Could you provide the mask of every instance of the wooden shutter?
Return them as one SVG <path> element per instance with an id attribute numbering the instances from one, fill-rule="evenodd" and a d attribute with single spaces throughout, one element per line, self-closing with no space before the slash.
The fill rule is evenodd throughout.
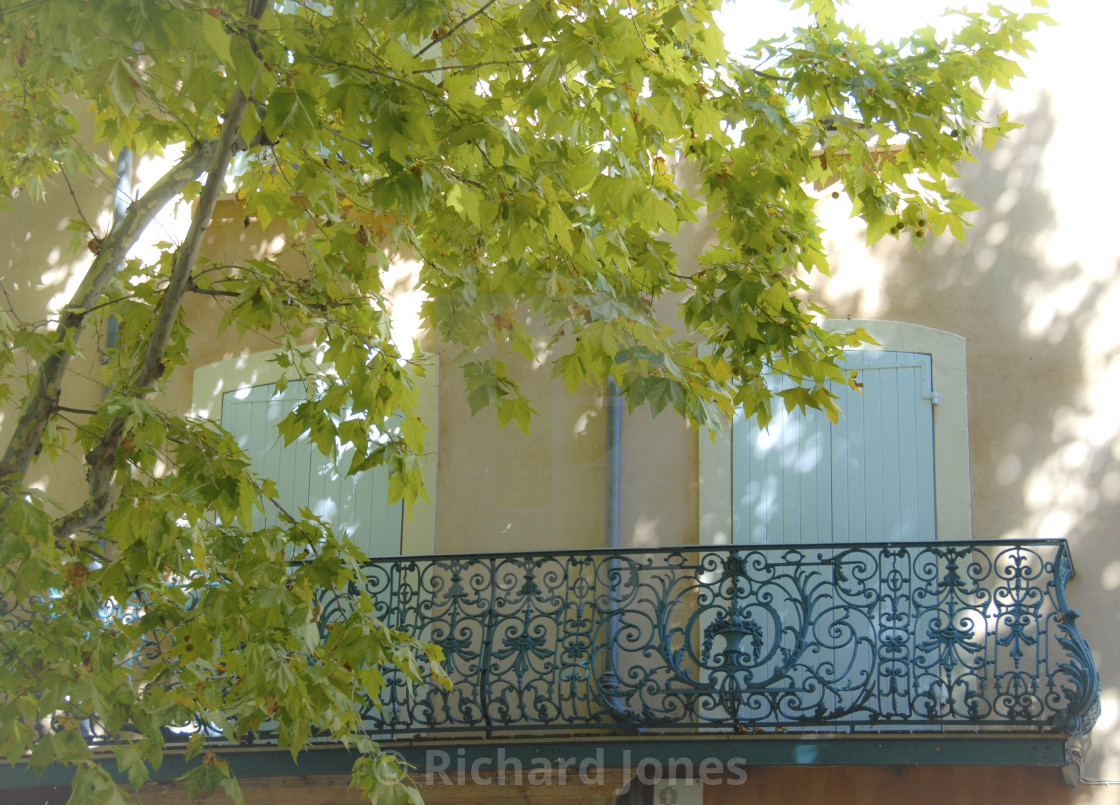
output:
<path id="1" fill-rule="evenodd" d="M 292 382 L 280 393 L 272 383 L 223 394 L 222 424 L 232 434 L 249 457 L 253 471 L 276 482 L 281 505 L 295 517 L 303 506 L 349 535 L 351 540 L 371 556 L 395 556 L 400 554 L 403 510 L 401 502 L 390 506 L 387 501 L 388 476 L 386 467 L 376 467 L 350 477 L 346 475 L 353 449 L 343 452 L 336 461 L 323 455 L 304 435 L 286 447 L 276 431 L 277 423 L 305 397 L 303 382 Z M 279 521 L 273 509 L 260 519 L 259 526 L 270 525 Z"/>
<path id="2" fill-rule="evenodd" d="M 760 431 L 755 421 L 737 417 L 732 428 L 733 541 L 740 544 L 891 541 L 931 541 L 936 539 L 933 461 L 933 415 L 932 360 L 928 354 L 864 350 L 847 353 L 846 371 L 856 370 L 862 393 L 841 384 L 831 385 L 842 411 L 839 425 L 832 425 L 823 413 L 777 410 L 767 430 Z M 776 391 L 792 386 L 790 378 L 775 373 L 766 382 Z"/>

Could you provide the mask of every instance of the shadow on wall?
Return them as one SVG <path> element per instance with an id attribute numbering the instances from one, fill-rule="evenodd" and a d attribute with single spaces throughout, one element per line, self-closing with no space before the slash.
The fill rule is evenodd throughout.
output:
<path id="1" fill-rule="evenodd" d="M 111 221 L 112 177 L 100 176 L 73 178 L 70 187 L 59 177 L 47 182 L 47 201 L 38 201 L 25 192 L 12 200 L 12 208 L 0 214 L 0 241 L 5 246 L 0 258 L 0 308 L 17 325 L 40 330 L 54 326 L 58 311 L 70 301 L 93 260 L 92 248 L 85 245 L 88 236 L 69 230 L 70 222 L 84 220 L 101 235 L 108 229 Z M 61 405 L 82 410 L 95 406 L 100 397 L 100 369 L 95 360 L 104 338 L 102 316 L 89 319 L 78 346 L 84 356 L 71 362 L 62 390 Z M 27 481 L 53 495 L 65 497 L 67 489 L 85 488 L 83 468 L 77 455 L 66 454 L 51 468 L 43 461 L 31 469 Z M 13 370 L 17 377 L 10 385 L 12 397 L 0 407 L 0 450 L 6 448 L 26 387 L 19 375 L 29 372 L 35 367 L 27 355 L 17 351 Z M 76 425 L 64 419 L 58 423 L 68 442 L 73 440 Z"/>
<path id="2" fill-rule="evenodd" d="M 1120 264 L 1101 265 L 1083 257 L 1110 241 L 1113 233 L 1099 232 L 1100 244 L 1074 240 L 1078 259 L 1066 263 L 1047 256 L 1078 235 L 1070 210 L 1058 210 L 1052 189 L 1058 181 L 1079 180 L 1078 193 L 1090 194 L 1092 177 L 1057 176 L 1045 172 L 1047 151 L 1053 146 L 1057 125 L 1049 96 L 1044 94 L 1031 112 L 1017 116 L 1024 128 L 962 169 L 960 188 L 982 208 L 970 216 L 973 226 L 962 245 L 946 234 L 917 252 L 908 242 L 886 241 L 871 249 L 874 260 L 885 267 L 881 287 L 859 285 L 862 276 L 843 278 L 843 259 L 833 272 L 844 281 L 820 296 L 831 313 L 919 323 L 964 335 L 967 339 L 973 532 L 976 538 L 1068 538 L 1080 573 L 1071 590 L 1072 604 L 1084 613 L 1081 626 L 1103 673 L 1105 712 L 1095 732 L 1094 768 L 1113 777 L 1120 776 L 1120 739 L 1115 725 L 1120 645 L 1112 638 L 1120 628 L 1120 612 L 1115 599 L 1120 577 L 1120 404 L 1120 330 L 1113 322 Z M 1109 204 L 1114 188 L 1102 187 L 1088 203 Z"/>
<path id="3" fill-rule="evenodd" d="M 0 285 L 3 289 L 0 305 L 16 322 L 43 327 L 45 315 L 53 317 L 72 297 L 93 259 L 92 244 L 88 248 L 80 244 L 89 236 L 69 230 L 73 222 L 87 221 L 101 234 L 110 224 L 113 186 L 110 181 L 96 179 L 73 182 L 70 191 L 60 178 L 48 182 L 47 201 L 38 201 L 25 192 L 14 195 L 11 209 L 4 212 L 0 222 L 0 232 L 5 248 L 0 260 Z"/>

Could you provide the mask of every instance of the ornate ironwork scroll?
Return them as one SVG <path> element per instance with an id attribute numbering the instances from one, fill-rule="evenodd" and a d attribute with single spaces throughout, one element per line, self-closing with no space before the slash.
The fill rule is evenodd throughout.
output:
<path id="1" fill-rule="evenodd" d="M 1065 585 L 1072 568 L 1064 541 L 1010 542 L 976 542 L 704 548 L 427 557 L 370 561 L 365 581 L 388 623 L 441 645 L 455 689 L 412 691 L 402 677 L 389 672 L 387 686 L 368 708 L 368 727 L 373 733 L 415 735 L 450 730 L 623 730 L 627 728 L 882 731 L 999 727 L 1081 734 L 1090 730 L 1099 706 L 1097 673 L 1065 599 Z"/>
<path id="2" fill-rule="evenodd" d="M 392 668 L 385 669 L 386 684 L 365 707 L 367 731 L 384 737 L 502 731 L 585 733 L 634 730 L 847 731 L 851 732 L 1002 729 L 1084 736 L 1099 715 L 1099 679 L 1064 592 L 1073 570 L 1065 541 L 975 542 L 666 548 L 646 551 L 597 551 L 408 557 L 369 561 L 362 577 L 383 621 L 441 646 L 454 689 L 416 688 Z M 323 627 L 347 614 L 345 596 L 324 593 Z M 0 600 L 0 623 L 10 632 L 26 622 L 22 608 Z M 105 617 L 128 618 L 142 604 L 109 602 Z M 218 734 L 204 723 L 189 723 L 181 732 Z M 267 726 L 257 737 L 271 740 Z"/>

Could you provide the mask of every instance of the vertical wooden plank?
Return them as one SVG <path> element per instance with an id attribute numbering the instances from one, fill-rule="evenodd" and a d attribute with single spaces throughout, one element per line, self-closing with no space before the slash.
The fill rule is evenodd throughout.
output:
<path id="1" fill-rule="evenodd" d="M 277 432 L 275 446 L 279 459 L 275 480 L 277 484 L 277 496 L 280 501 L 298 501 L 297 490 L 306 487 L 298 484 L 299 469 L 297 460 L 298 450 L 296 446 L 299 440 L 290 445 L 285 445 L 282 437 Z M 282 394 L 283 400 L 283 408 L 275 423 L 274 427 L 303 400 L 304 386 L 302 382 L 296 381 L 288 386 Z M 294 517 L 299 513 L 285 507 Z"/>
<path id="2" fill-rule="evenodd" d="M 336 480 L 333 465 L 329 457 L 323 454 L 312 439 L 304 447 L 310 469 L 306 504 L 313 514 L 334 526 L 337 522 L 337 505 L 335 499 Z"/>
<path id="3" fill-rule="evenodd" d="M 222 424 L 231 434 L 239 446 L 243 451 L 248 450 L 248 442 L 247 413 L 243 407 L 239 405 L 238 392 L 228 392 L 223 395 L 221 418 Z"/>
<path id="4" fill-rule="evenodd" d="M 802 542 L 801 527 L 801 496 L 799 467 L 801 460 L 804 417 L 795 410 L 790 412 L 784 411 L 784 402 L 781 423 L 781 429 L 778 434 L 775 471 L 779 474 L 781 495 L 779 512 L 780 516 L 780 530 L 778 535 L 783 543 L 798 544 Z"/>
<path id="5" fill-rule="evenodd" d="M 832 473 L 832 455 L 831 432 L 834 426 L 825 414 L 813 411 L 815 424 L 813 433 L 814 447 L 814 467 L 806 482 L 812 496 L 814 505 L 814 526 L 811 538 L 807 541 L 816 543 L 832 541 L 834 516 L 833 508 Z"/>
<path id="6" fill-rule="evenodd" d="M 903 417 L 899 389 L 905 382 L 909 369 L 902 367 L 875 371 L 878 381 L 880 450 L 878 460 L 879 515 L 880 519 L 879 531 L 868 535 L 869 539 L 895 541 L 904 539 L 903 530 L 910 530 L 913 539 L 913 528 L 905 529 L 903 519 L 903 478 L 906 468 L 899 436 L 900 424 Z M 879 363 L 897 363 L 898 353 L 878 351 Z"/>
<path id="7" fill-rule="evenodd" d="M 802 412 L 794 410 L 790 416 L 798 422 L 796 462 L 792 466 L 796 480 L 797 499 L 794 504 L 798 507 L 797 527 L 798 543 L 809 544 L 828 540 L 831 529 L 830 500 L 830 431 L 833 425 L 824 414 L 816 409 Z"/>
<path id="8" fill-rule="evenodd" d="M 920 495 L 918 480 L 919 467 L 917 422 L 923 402 L 922 391 L 922 368 L 920 362 L 902 360 L 896 375 L 895 393 L 897 397 L 896 432 L 898 446 L 899 484 L 897 527 L 898 534 L 890 539 L 911 542 L 919 539 L 920 524 L 918 509 Z M 912 356 L 899 355 L 904 359 Z"/>
<path id="9" fill-rule="evenodd" d="M 881 539 L 883 531 L 882 507 L 882 416 L 881 373 L 868 366 L 873 361 L 863 361 L 866 368 L 859 373 L 863 385 L 862 403 L 857 406 L 859 431 L 851 435 L 849 443 L 858 455 L 858 465 L 850 469 L 850 478 L 853 518 L 851 526 L 851 541 L 863 542 Z"/>
<path id="10" fill-rule="evenodd" d="M 918 355 L 923 367 L 918 371 L 919 403 L 915 410 L 914 436 L 915 454 L 914 460 L 917 526 L 915 540 L 920 541 L 933 541 L 937 539 L 934 439 L 934 391 L 932 386 L 933 372 L 932 357 L 928 355 Z"/>
<path id="11" fill-rule="evenodd" d="M 778 541 L 782 538 L 781 506 L 783 495 L 775 468 L 780 466 L 775 455 L 775 447 L 780 437 L 781 425 L 777 414 L 766 432 L 759 430 L 756 419 L 739 420 L 733 443 L 734 460 L 732 486 L 737 502 L 734 513 L 733 538 L 736 543 L 755 544 Z"/>
<path id="12" fill-rule="evenodd" d="M 373 527 L 371 541 L 371 555 L 379 556 L 394 556 L 400 554 L 403 532 L 404 506 L 403 500 L 390 505 L 388 501 L 389 475 L 386 467 L 378 467 L 371 473 L 370 483 L 373 489 L 371 497 L 374 508 Z"/>
<path id="13" fill-rule="evenodd" d="M 867 468 L 866 454 L 867 450 L 865 434 L 866 424 L 864 395 L 846 385 L 840 394 L 841 418 L 831 432 L 831 483 L 834 511 L 831 541 L 841 543 L 862 541 L 866 532 L 866 512 L 865 475 Z M 845 366 L 846 371 L 858 371 L 857 382 L 866 383 L 862 363 L 849 358 L 850 364 Z"/>
<path id="14" fill-rule="evenodd" d="M 278 487 L 277 499 L 282 502 L 285 498 L 279 494 L 279 481 L 284 463 L 284 446 L 277 429 L 280 422 L 292 410 L 293 404 L 287 396 L 289 389 L 282 393 L 277 392 L 274 386 L 266 386 L 253 389 L 269 395 L 267 400 L 254 402 L 255 417 L 263 417 L 265 421 L 263 442 L 259 447 L 262 456 L 261 475 L 276 482 Z M 266 504 L 266 513 L 263 525 L 274 526 L 281 523 L 278 510 L 272 504 Z"/>
<path id="15" fill-rule="evenodd" d="M 741 409 L 736 409 L 731 425 L 731 446 L 730 494 L 732 499 L 731 514 L 731 544 L 752 544 L 752 537 L 750 520 L 753 503 L 753 497 L 750 492 L 751 476 L 750 449 L 748 429 L 754 424 L 754 420 L 746 418 Z"/>
<path id="16" fill-rule="evenodd" d="M 286 448 L 285 462 L 292 466 L 292 483 L 289 494 L 295 510 L 288 509 L 293 516 L 299 517 L 299 507 L 309 507 L 308 491 L 315 468 L 315 458 L 319 455 L 310 442 L 310 432 L 304 432 Z M 293 408 L 301 402 L 307 390 L 301 382 L 297 391 L 299 397 L 293 400 Z"/>
<path id="17" fill-rule="evenodd" d="M 367 556 L 370 552 L 368 505 L 368 495 L 364 497 L 359 494 L 360 477 L 347 475 L 355 451 L 351 445 L 339 445 L 339 455 L 333 466 L 335 481 L 333 497 L 337 506 L 336 527 L 347 535 Z"/>
<path id="18" fill-rule="evenodd" d="M 272 386 L 251 388 L 244 404 L 248 413 L 249 443 L 248 453 L 252 471 L 259 476 L 268 477 L 267 473 L 268 421 L 268 409 Z M 267 507 L 263 513 L 254 510 L 253 519 L 253 528 L 261 528 L 266 526 L 270 512 Z"/>
<path id="19" fill-rule="evenodd" d="M 849 488 L 849 464 L 851 460 L 848 435 L 852 427 L 852 420 L 861 416 L 853 399 L 859 395 L 845 383 L 834 388 L 840 413 L 839 420 L 829 435 L 828 493 L 831 503 L 832 518 L 828 528 L 822 534 L 822 541 L 833 542 L 850 542 L 851 538 L 849 529 L 851 520 L 851 492 Z M 850 372 L 851 366 L 844 369 Z"/>

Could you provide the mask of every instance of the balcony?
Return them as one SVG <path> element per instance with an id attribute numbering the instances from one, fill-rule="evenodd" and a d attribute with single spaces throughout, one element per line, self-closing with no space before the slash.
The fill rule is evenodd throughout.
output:
<path id="1" fill-rule="evenodd" d="M 459 736 L 704 733 L 755 734 L 775 733 L 1012 732 L 1078 737 L 1090 731 L 1099 707 L 1097 674 L 1064 593 L 1073 568 L 1065 541 L 970 542 L 903 544 L 719 547 L 444 556 L 371 561 L 365 568 L 365 582 L 387 622 L 442 646 L 454 689 L 411 692 L 402 676 L 390 674 L 378 702 L 367 709 L 368 731 L 388 739 L 428 738 L 448 731 Z M 324 621 L 341 612 L 342 600 L 326 600 Z"/>
<path id="2" fill-rule="evenodd" d="M 594 759 L 600 766 L 629 766 L 631 757 L 745 758 L 752 764 L 906 763 L 1069 765 L 1068 742 L 1088 734 L 1099 712 L 1099 682 L 1093 662 L 1064 593 L 1073 568 L 1065 541 L 1015 541 L 661 548 L 650 550 L 449 555 L 371 560 L 364 567 L 364 582 L 383 621 L 441 646 L 453 689 L 415 689 L 396 670 L 386 669 L 386 685 L 364 711 L 367 732 L 422 770 L 437 751 L 469 764 L 501 764 L 504 757 Z M 354 757 L 324 744 L 292 766 L 267 727 L 235 749 L 233 765 L 240 775 L 345 773 Z M 323 595 L 322 629 L 346 614 L 346 592 Z M 220 744 L 220 734 L 199 723 L 167 737 L 174 744 L 201 730 Z M 159 776 L 171 780 L 186 767 L 170 756 Z M 0 774 L 0 788 L 28 780 L 25 772 Z"/>

